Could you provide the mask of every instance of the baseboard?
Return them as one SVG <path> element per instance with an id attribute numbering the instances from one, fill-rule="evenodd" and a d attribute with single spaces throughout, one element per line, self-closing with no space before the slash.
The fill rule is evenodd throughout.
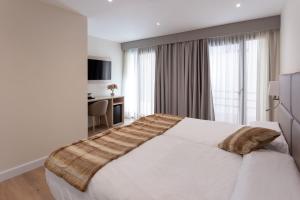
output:
<path id="1" fill-rule="evenodd" d="M 23 164 L 9 169 L 4 171 L 0 172 L 0 182 L 2 182 L 6 180 L 22 174 L 32 170 L 39 167 L 43 165 L 47 157 L 48 156 L 46 156 L 39 159 L 32 161 Z"/>

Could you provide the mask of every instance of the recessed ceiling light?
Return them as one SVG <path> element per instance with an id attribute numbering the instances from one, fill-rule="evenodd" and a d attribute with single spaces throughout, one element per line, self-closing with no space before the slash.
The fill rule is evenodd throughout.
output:
<path id="1" fill-rule="evenodd" d="M 110 3 L 114 1 L 112 0 L 108 0 L 109 3 L 110 1 Z"/>
<path id="2" fill-rule="evenodd" d="M 238 8 L 242 7 L 241 6 L 241 3 L 237 3 L 236 6 Z"/>
<path id="3" fill-rule="evenodd" d="M 159 26 L 161 25 L 160 22 L 157 22 L 156 25 Z"/>

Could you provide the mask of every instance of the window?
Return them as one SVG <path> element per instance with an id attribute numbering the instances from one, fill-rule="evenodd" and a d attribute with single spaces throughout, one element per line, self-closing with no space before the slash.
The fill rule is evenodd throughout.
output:
<path id="1" fill-rule="evenodd" d="M 150 48 L 151 49 L 141 49 L 143 50 L 133 49 L 127 50 L 125 53 L 125 61 L 123 81 L 123 94 L 125 97 L 125 117 L 130 118 L 137 118 L 141 116 L 149 115 L 154 113 L 154 95 L 155 73 L 155 53 L 154 49 Z"/>
<path id="2" fill-rule="evenodd" d="M 241 124 L 245 124 L 251 121 L 255 121 L 261 118 L 260 112 L 265 110 L 265 102 L 260 98 L 260 94 L 266 97 L 266 90 L 262 90 L 260 87 L 266 88 L 267 84 L 266 79 L 261 78 L 267 76 L 267 71 L 268 65 L 264 62 L 267 55 L 263 53 L 265 49 L 261 49 L 265 40 L 261 37 L 251 36 L 238 36 L 236 37 L 211 39 L 209 43 L 209 48 L 212 89 L 214 105 L 215 117 L 216 121 L 223 121 Z"/>

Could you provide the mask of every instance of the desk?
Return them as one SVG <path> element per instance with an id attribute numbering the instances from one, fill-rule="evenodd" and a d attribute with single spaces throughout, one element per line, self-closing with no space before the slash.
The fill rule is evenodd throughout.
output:
<path id="1" fill-rule="evenodd" d="M 107 115 L 109 127 L 112 127 L 122 125 L 124 122 L 124 96 L 106 96 L 102 97 L 95 97 L 95 99 L 88 99 L 88 105 L 98 101 L 104 100 L 108 100 L 108 106 L 106 115 Z M 101 120 L 100 125 L 105 124 Z M 119 117 L 119 112 L 122 115 L 120 116 Z"/>

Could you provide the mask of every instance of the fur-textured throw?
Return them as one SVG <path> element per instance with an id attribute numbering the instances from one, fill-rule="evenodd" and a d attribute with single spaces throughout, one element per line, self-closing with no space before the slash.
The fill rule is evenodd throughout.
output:
<path id="1" fill-rule="evenodd" d="M 106 132 L 72 144 L 61 148 L 53 152 L 45 162 L 45 167 L 52 172 L 63 179 L 76 188 L 81 191 L 85 191 L 91 179 L 96 172 L 110 162 L 122 156 L 141 145 L 147 141 L 157 136 L 162 134 L 174 126 L 183 119 L 182 117 L 163 114 L 155 114 L 149 116 L 143 117 L 129 125 L 117 128 L 112 128 L 106 131 Z"/>
<path id="2" fill-rule="evenodd" d="M 259 149 L 263 147 L 271 142 L 279 136 L 280 136 L 280 133 L 276 131 L 269 129 L 257 127 L 250 127 L 246 126 L 241 128 L 228 137 L 222 142 L 218 145 L 218 147 L 226 151 L 232 152 L 237 154 L 244 155 L 250 153 L 251 151 Z"/>

